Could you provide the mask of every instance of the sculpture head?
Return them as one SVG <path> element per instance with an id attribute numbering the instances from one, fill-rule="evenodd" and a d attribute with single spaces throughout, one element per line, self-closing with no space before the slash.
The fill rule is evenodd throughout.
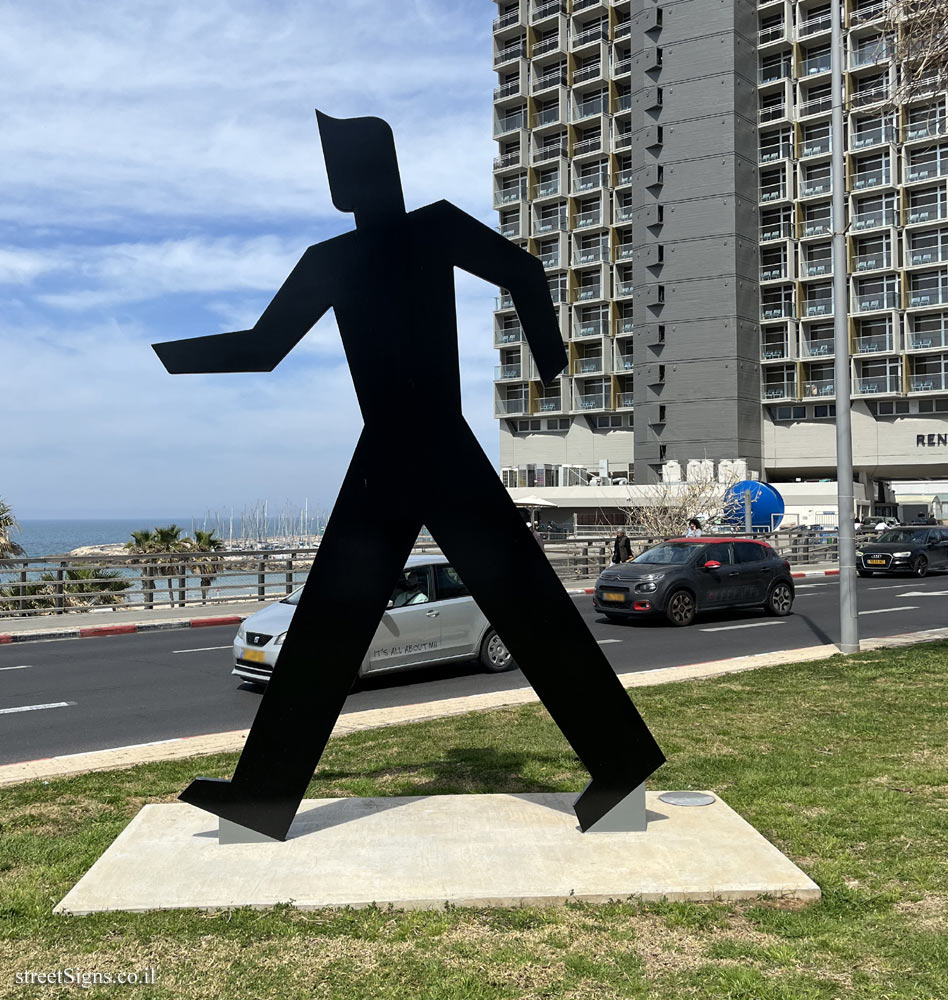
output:
<path id="1" fill-rule="evenodd" d="M 333 203 L 339 211 L 355 213 L 357 222 L 384 222 L 387 218 L 404 213 L 405 209 L 392 130 L 384 120 L 374 117 L 339 119 L 326 115 L 317 109 L 316 113 Z"/>

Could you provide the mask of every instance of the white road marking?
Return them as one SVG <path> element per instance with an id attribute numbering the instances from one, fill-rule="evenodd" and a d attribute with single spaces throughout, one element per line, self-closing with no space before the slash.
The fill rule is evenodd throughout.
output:
<path id="1" fill-rule="evenodd" d="M 897 595 L 899 597 L 909 597 L 932 596 L 948 596 L 948 590 L 942 590 L 940 591 L 913 591 L 907 592 Z"/>
<path id="2" fill-rule="evenodd" d="M 0 709 L 0 714 L 9 714 L 48 709 L 73 706 L 77 703 L 74 702 L 60 702 L 56 703 L 52 703 L 33 705 Z"/>
<path id="3" fill-rule="evenodd" d="M 201 651 L 219 650 L 226 649 L 231 649 L 233 644 L 229 644 L 224 646 L 204 647 L 189 649 L 172 650 L 173 653 L 187 653 Z"/>
<path id="4" fill-rule="evenodd" d="M 596 641 L 599 644 L 605 644 L 620 643 L 624 640 L 614 639 L 601 639 Z"/>
<path id="5" fill-rule="evenodd" d="M 33 665 L 16 665 L 10 666 L 0 667 L 0 671 L 11 670 L 28 669 Z"/>
<path id="6" fill-rule="evenodd" d="M 901 583 L 903 584 L 888 585 L 882 586 L 878 586 L 867 588 L 873 590 L 898 589 L 908 584 Z"/>
<path id="7" fill-rule="evenodd" d="M 785 624 L 785 621 L 776 620 L 772 621 L 758 622 L 746 624 L 699 629 L 700 631 L 707 632 L 714 632 L 752 628 L 768 626 L 772 625 Z"/>
<path id="8" fill-rule="evenodd" d="M 901 606 L 887 609 L 878 609 L 862 611 L 857 614 L 861 615 L 869 615 L 874 614 L 918 609 L 918 606 Z"/>
<path id="9" fill-rule="evenodd" d="M 830 584 L 826 583 L 808 583 L 806 584 L 796 584 L 795 587 L 796 590 L 830 586 Z"/>

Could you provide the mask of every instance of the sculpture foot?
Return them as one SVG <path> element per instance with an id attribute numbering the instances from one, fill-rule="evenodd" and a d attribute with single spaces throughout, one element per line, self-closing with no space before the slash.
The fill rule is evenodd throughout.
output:
<path id="1" fill-rule="evenodd" d="M 223 819 L 276 840 L 284 841 L 295 815 L 298 804 L 259 798 L 243 792 L 229 780 L 205 778 L 197 778 L 179 795 L 179 799 Z"/>
<path id="2" fill-rule="evenodd" d="M 582 832 L 641 832 L 647 830 L 647 819 L 644 782 L 636 786 L 626 784 L 613 784 L 594 779 L 586 787 L 574 803 L 574 809 Z"/>

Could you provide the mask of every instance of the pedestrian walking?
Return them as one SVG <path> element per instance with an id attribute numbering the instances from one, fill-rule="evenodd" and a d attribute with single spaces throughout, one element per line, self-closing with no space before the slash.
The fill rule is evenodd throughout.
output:
<path id="1" fill-rule="evenodd" d="M 614 540 L 614 546 L 612 563 L 616 564 L 628 561 L 632 558 L 631 542 L 622 529 L 619 529 Z"/>
<path id="2" fill-rule="evenodd" d="M 688 523 L 688 527 L 686 533 L 686 537 L 700 537 L 702 533 L 702 526 L 700 521 L 696 518 L 691 518 Z"/>

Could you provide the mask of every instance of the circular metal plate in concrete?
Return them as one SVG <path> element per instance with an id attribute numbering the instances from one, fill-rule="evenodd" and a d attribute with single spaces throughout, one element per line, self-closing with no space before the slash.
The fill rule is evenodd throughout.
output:
<path id="1" fill-rule="evenodd" d="M 683 791 L 667 792 L 661 793 L 658 797 L 663 803 L 679 806 L 704 806 L 712 804 L 716 801 L 714 796 L 703 792 Z"/>

